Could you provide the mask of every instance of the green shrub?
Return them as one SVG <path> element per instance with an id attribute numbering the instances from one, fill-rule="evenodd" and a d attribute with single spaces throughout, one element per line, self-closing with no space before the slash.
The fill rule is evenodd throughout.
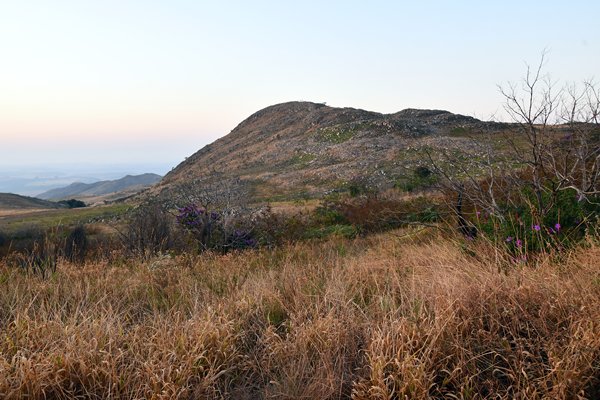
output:
<path id="1" fill-rule="evenodd" d="M 327 199 L 320 205 L 316 208 L 315 212 L 314 219 L 317 224 L 324 225 L 328 225 L 347 224 L 348 222 L 346 217 L 339 208 L 340 201 Z"/>
<path id="2" fill-rule="evenodd" d="M 413 192 L 424 189 L 428 188 L 436 184 L 439 180 L 438 176 L 426 167 L 422 166 L 418 166 L 413 172 L 410 176 L 401 178 L 396 182 L 395 187 L 405 192 Z"/>
<path id="3" fill-rule="evenodd" d="M 475 211 L 476 226 L 482 234 L 496 242 L 502 242 L 507 250 L 514 255 L 524 255 L 529 252 L 534 252 L 560 250 L 571 247 L 582 240 L 587 233 L 591 233 L 597 229 L 597 219 L 600 214 L 600 205 L 588 202 L 579 201 L 577 194 L 572 190 L 565 190 L 557 193 L 553 199 L 548 198 L 549 195 L 545 194 L 544 202 L 553 206 L 542 216 L 537 215 L 534 208 L 527 205 L 511 205 L 503 207 L 505 218 L 499 218 L 482 211 Z M 526 193 L 524 197 L 534 203 L 533 193 Z"/>
<path id="4" fill-rule="evenodd" d="M 83 201 L 78 200 L 74 199 L 69 199 L 71 200 L 62 200 L 57 203 L 63 205 L 64 205 L 71 209 L 76 208 L 83 208 L 87 206 Z"/>

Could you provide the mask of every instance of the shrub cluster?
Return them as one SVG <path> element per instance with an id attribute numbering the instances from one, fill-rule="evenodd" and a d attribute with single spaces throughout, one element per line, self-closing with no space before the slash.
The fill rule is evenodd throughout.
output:
<path id="1" fill-rule="evenodd" d="M 405 225 L 415 223 L 430 223 L 438 221 L 440 217 L 438 206 L 429 199 L 425 201 L 421 198 L 406 200 L 394 198 L 384 198 L 375 194 L 352 199 L 344 198 L 327 199 L 316 210 L 317 221 L 324 225 L 348 225 L 354 227 L 356 231 L 361 233 L 378 232 L 398 228 Z"/>
<path id="2" fill-rule="evenodd" d="M 57 203 L 63 205 L 64 205 L 71 209 L 74 208 L 82 208 L 87 206 L 86 203 L 80 200 L 72 199 L 68 199 L 70 200 L 62 200 Z"/>
<path id="3" fill-rule="evenodd" d="M 172 222 L 170 216 L 158 206 L 154 205 L 146 205 L 138 208 L 133 214 L 123 232 L 119 231 L 119 235 L 122 245 L 127 252 L 134 255 L 146 257 L 165 251 L 173 247 L 175 243 L 175 236 Z"/>
<path id="4" fill-rule="evenodd" d="M 587 235 L 597 230 L 600 205 L 593 202 L 581 202 L 576 192 L 567 190 L 557 193 L 553 200 L 543 199 L 553 204 L 552 208 L 543 215 L 535 212 L 535 208 L 524 204 L 513 204 L 504 206 L 503 218 L 485 211 L 475 210 L 473 217 L 478 230 L 488 238 L 500 243 L 511 254 L 524 259 L 528 252 L 546 252 L 559 251 L 572 247 L 578 243 Z"/>
<path id="5" fill-rule="evenodd" d="M 406 177 L 396 180 L 395 187 L 405 192 L 409 192 L 410 193 L 425 189 L 432 187 L 439 182 L 439 176 L 434 173 L 428 168 L 425 166 L 420 166 L 415 168 L 412 174 Z"/>
<path id="6" fill-rule="evenodd" d="M 195 204 L 190 204 L 178 209 L 176 219 L 180 226 L 190 233 L 198 246 L 199 251 L 211 250 L 228 251 L 226 250 L 253 248 L 258 243 L 252 232 L 248 227 L 246 222 L 236 211 L 228 209 L 217 211 L 210 211 Z"/>

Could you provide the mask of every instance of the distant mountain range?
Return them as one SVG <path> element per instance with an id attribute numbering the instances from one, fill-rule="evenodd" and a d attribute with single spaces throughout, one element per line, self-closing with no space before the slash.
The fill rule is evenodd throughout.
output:
<path id="1" fill-rule="evenodd" d="M 41 199 L 47 200 L 82 199 L 107 196 L 114 194 L 122 194 L 123 196 L 134 193 L 149 187 L 160 181 L 162 177 L 156 174 L 148 173 L 139 175 L 128 175 L 120 179 L 101 181 L 93 183 L 88 183 L 76 182 L 62 188 L 58 188 L 47 191 L 36 196 Z"/>

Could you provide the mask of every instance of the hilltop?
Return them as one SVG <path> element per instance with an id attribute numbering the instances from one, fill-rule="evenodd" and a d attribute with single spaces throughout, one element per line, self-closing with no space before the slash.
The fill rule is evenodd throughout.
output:
<path id="1" fill-rule="evenodd" d="M 40 194 L 36 197 L 47 200 L 58 200 L 74 198 L 81 199 L 92 199 L 96 198 L 96 201 L 101 200 L 97 198 L 108 199 L 113 199 L 127 196 L 151 186 L 160 181 L 161 176 L 156 174 L 148 173 L 139 175 L 128 175 L 120 179 L 114 180 L 106 180 L 88 184 L 80 182 L 76 182 L 62 188 L 53 189 Z"/>
<path id="2" fill-rule="evenodd" d="M 464 150 L 473 144 L 467 135 L 498 130 L 502 128 L 501 124 L 481 121 L 471 117 L 440 110 L 407 109 L 393 114 L 384 114 L 351 108 L 337 108 L 310 102 L 290 102 L 270 106 L 251 115 L 227 135 L 199 150 L 167 174 L 156 189 L 166 196 L 175 188 L 194 179 L 207 182 L 238 178 L 250 185 L 255 199 L 310 197 L 318 197 L 330 191 L 342 188 L 350 181 L 362 179 L 379 188 L 391 187 L 400 179 L 410 173 L 423 162 L 415 151 L 426 147 L 434 151 L 438 148 Z"/>

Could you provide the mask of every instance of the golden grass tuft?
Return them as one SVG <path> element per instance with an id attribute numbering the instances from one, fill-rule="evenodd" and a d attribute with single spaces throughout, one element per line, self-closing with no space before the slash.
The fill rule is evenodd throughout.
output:
<path id="1" fill-rule="evenodd" d="M 46 279 L 0 265 L 0 398 L 81 398 L 170 399 L 174 398 L 291 399 L 427 399 L 431 398 L 568 399 L 600 398 L 600 247 L 594 244 L 577 250 L 559 262 L 549 258 L 539 259 L 532 266 L 508 266 L 486 244 L 474 244 L 468 252 L 450 240 L 432 235 L 412 242 L 389 233 L 351 240 L 336 238 L 328 241 L 293 244 L 279 248 L 220 255 L 209 254 L 140 261 L 87 263 L 83 268 L 62 262 L 54 275 Z"/>

